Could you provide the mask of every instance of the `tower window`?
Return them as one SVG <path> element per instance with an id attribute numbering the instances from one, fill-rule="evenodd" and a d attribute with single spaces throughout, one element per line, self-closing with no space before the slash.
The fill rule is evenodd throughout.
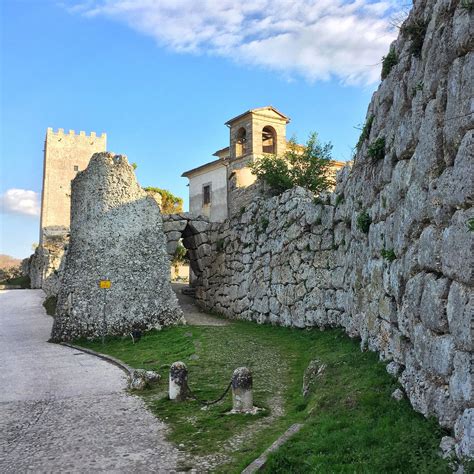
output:
<path id="1" fill-rule="evenodd" d="M 270 126 L 265 126 L 262 131 L 262 149 L 263 153 L 276 154 L 276 133 L 274 129 Z"/>
<path id="2" fill-rule="evenodd" d="M 76 164 L 74 167 L 74 171 L 79 171 L 79 168 Z"/>
<path id="3" fill-rule="evenodd" d="M 242 156 L 246 154 L 247 149 L 246 144 L 247 140 L 246 135 L 246 129 L 242 127 L 238 130 L 237 134 L 236 149 L 236 157 Z"/>
<path id="4" fill-rule="evenodd" d="M 209 205 L 211 202 L 211 186 L 209 185 L 204 185 L 203 188 L 203 205 Z"/>

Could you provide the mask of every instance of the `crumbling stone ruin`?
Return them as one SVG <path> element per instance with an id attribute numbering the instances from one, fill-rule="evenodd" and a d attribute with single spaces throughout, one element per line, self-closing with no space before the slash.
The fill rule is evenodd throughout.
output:
<path id="1" fill-rule="evenodd" d="M 31 283 L 31 288 L 42 288 L 48 297 L 57 295 L 60 287 L 60 278 L 64 263 L 64 255 L 67 249 L 69 238 L 69 228 L 64 226 L 50 226 L 42 229 L 42 242 L 35 250 L 34 254 L 25 262 L 25 266 L 30 277 Z"/>
<path id="2" fill-rule="evenodd" d="M 87 168 L 76 176 L 72 183 L 70 241 L 62 274 L 56 314 L 52 332 L 52 341 L 62 341 L 85 337 L 95 338 L 104 335 L 121 335 L 136 330 L 142 331 L 183 322 L 183 316 L 169 282 L 169 263 L 160 210 L 155 200 L 146 194 L 137 182 L 134 173 L 125 156 L 105 152 L 94 154 Z M 111 280 L 111 289 L 99 289 L 99 280 Z"/>

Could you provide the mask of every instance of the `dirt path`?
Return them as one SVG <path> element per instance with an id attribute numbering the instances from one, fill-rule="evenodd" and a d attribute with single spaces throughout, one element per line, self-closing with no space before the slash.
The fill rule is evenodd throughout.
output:
<path id="1" fill-rule="evenodd" d="M 225 326 L 231 323 L 227 320 L 204 313 L 197 305 L 194 298 L 190 296 L 181 293 L 182 289 L 188 286 L 186 283 L 172 283 L 172 287 L 176 294 L 181 308 L 182 308 L 186 320 L 189 325 L 200 326 Z"/>

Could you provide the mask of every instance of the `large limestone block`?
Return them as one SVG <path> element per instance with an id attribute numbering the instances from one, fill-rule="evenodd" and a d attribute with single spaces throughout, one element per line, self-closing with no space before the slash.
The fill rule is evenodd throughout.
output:
<path id="1" fill-rule="evenodd" d="M 79 173 L 72 183 L 71 234 L 62 283 L 58 299 L 57 313 L 52 332 L 52 341 L 72 340 L 81 337 L 95 338 L 103 335 L 122 335 L 134 330 L 147 330 L 181 322 L 182 314 L 169 282 L 169 264 L 160 210 L 155 200 L 147 195 L 140 187 L 126 157 L 109 153 L 98 153 L 93 156 L 87 169 Z M 99 282 L 103 278 L 111 281 L 111 289 L 99 289 Z"/>

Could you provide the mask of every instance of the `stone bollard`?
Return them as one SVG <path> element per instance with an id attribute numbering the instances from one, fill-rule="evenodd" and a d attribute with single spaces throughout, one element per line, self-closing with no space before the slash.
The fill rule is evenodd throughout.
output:
<path id="1" fill-rule="evenodd" d="M 183 401 L 188 397 L 187 382 L 188 373 L 186 365 L 182 362 L 178 361 L 171 365 L 169 373 L 169 399 L 177 401 Z"/>
<path id="2" fill-rule="evenodd" d="M 247 367 L 240 367 L 233 372 L 232 381 L 232 386 L 233 412 L 252 412 L 254 408 L 253 406 L 252 381 L 252 373 Z"/>

